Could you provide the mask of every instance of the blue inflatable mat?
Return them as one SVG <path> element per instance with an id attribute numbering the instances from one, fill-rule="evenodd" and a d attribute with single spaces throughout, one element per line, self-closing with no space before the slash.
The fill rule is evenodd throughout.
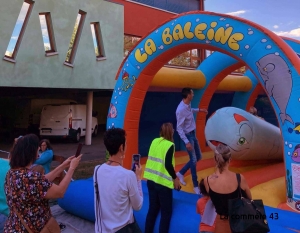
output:
<path id="1" fill-rule="evenodd" d="M 79 180 L 71 182 L 63 198 L 58 200 L 59 206 L 68 212 L 79 217 L 87 220 L 93 222 L 95 221 L 94 208 L 94 202 L 93 177 L 85 180 Z M 196 203 L 199 197 L 195 194 L 188 193 L 181 191 L 173 191 L 173 213 L 170 226 L 170 233 L 185 233 L 198 232 L 200 217 L 196 212 Z M 265 209 L 269 224 L 272 233 L 287 232 L 296 232 L 289 229 L 292 229 L 300 231 L 300 223 L 299 225 L 300 214 L 266 206 Z M 135 218 L 140 227 L 144 232 L 146 216 L 148 211 L 149 203 L 148 191 L 145 181 L 142 181 L 142 187 L 144 195 L 144 202 L 140 211 L 134 211 Z M 159 232 L 159 228 L 160 214 L 157 219 L 154 232 Z"/>
<path id="2" fill-rule="evenodd" d="M 71 182 L 63 198 L 58 200 L 59 206 L 68 212 L 79 217 L 93 222 L 95 221 L 94 208 L 94 201 L 93 180 L 94 179 L 90 178 L 85 180 L 79 180 Z M 192 194 L 180 191 L 173 191 L 173 213 L 170 228 L 170 232 L 175 233 L 194 232 L 198 232 L 198 230 L 200 219 L 200 215 L 196 214 L 196 203 L 199 197 L 195 194 Z M 144 231 L 146 215 L 147 215 L 149 204 L 149 200 L 147 187 L 145 181 L 142 181 L 142 187 L 144 195 L 144 202 L 142 207 L 140 211 L 134 211 L 134 215 L 139 226 Z M 159 214 L 156 224 L 155 228 L 155 232 L 158 232 L 158 227 L 160 216 Z"/>

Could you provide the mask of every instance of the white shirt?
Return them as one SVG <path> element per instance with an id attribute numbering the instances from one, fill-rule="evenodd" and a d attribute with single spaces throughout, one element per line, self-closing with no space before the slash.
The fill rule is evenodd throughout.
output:
<path id="1" fill-rule="evenodd" d="M 185 143 L 185 144 L 189 143 L 189 140 L 187 138 L 185 134 L 186 134 L 196 129 L 196 127 L 193 113 L 195 112 L 199 112 L 199 108 L 191 108 L 191 106 L 190 104 L 188 105 L 181 101 L 177 108 L 176 112 L 177 126 L 177 131 L 180 137 Z"/>
<path id="2" fill-rule="evenodd" d="M 133 171 L 125 169 L 121 166 L 111 166 L 107 164 L 102 164 L 97 172 L 97 178 L 99 194 L 100 198 L 98 211 L 97 208 L 97 201 L 95 191 L 94 194 L 94 201 L 96 221 L 95 224 L 95 233 L 113 233 L 130 223 L 134 222 L 133 214 L 133 210 L 140 210 L 143 202 L 143 195 L 141 185 L 141 180 L 137 181 L 136 176 Z M 95 182 L 95 173 L 98 166 L 94 169 L 94 184 Z"/>

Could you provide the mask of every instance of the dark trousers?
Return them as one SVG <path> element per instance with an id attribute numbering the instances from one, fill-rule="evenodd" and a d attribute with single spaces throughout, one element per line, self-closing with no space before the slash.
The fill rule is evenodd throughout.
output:
<path id="1" fill-rule="evenodd" d="M 169 231 L 170 222 L 172 214 L 172 195 L 173 197 L 172 189 L 166 187 L 158 184 L 148 179 L 147 184 L 149 196 L 149 208 L 146 219 L 145 229 L 145 233 L 153 233 L 153 231 L 157 216 L 159 212 L 160 209 L 161 212 L 161 217 L 159 227 L 159 233 L 168 233 Z"/>

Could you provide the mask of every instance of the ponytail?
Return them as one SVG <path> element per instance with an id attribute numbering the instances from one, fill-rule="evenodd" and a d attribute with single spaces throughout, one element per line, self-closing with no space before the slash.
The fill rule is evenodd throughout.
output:
<path id="1" fill-rule="evenodd" d="M 220 144 L 216 147 L 215 152 L 215 160 L 217 164 L 217 168 L 219 169 L 220 173 L 222 173 L 226 164 L 230 159 L 231 157 L 231 153 L 229 147 L 225 145 L 221 144 Z"/>

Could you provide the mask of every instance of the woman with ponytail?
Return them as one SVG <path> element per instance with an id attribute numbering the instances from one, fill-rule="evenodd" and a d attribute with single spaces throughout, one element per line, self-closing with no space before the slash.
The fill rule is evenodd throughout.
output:
<path id="1" fill-rule="evenodd" d="M 240 184 L 242 196 L 247 198 L 252 199 L 252 196 L 248 185 L 243 175 L 237 174 L 229 170 L 229 167 L 231 159 L 231 153 L 229 147 L 220 143 L 216 148 L 214 153 L 214 157 L 216 164 L 216 169 L 215 173 L 207 177 L 204 181 L 205 187 L 212 201 L 215 206 L 217 214 L 216 221 L 215 233 L 231 233 L 229 222 L 228 213 L 228 200 L 238 198 L 239 194 L 238 182 L 237 178 L 240 176 L 241 183 Z"/>

